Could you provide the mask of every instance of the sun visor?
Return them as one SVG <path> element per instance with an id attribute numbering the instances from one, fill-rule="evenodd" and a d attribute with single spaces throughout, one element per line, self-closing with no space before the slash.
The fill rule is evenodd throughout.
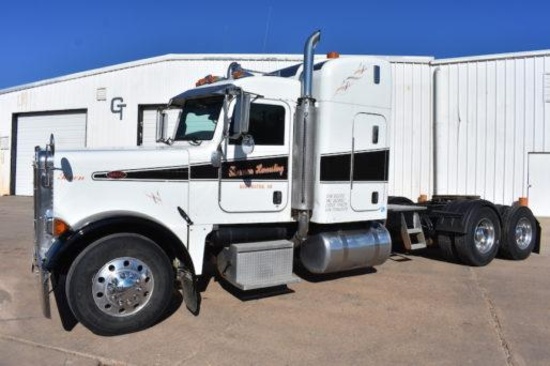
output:
<path id="1" fill-rule="evenodd" d="M 185 100 L 194 99 L 200 97 L 210 96 L 215 95 L 223 95 L 227 93 L 235 94 L 235 91 L 240 91 L 240 88 L 232 84 L 222 84 L 224 85 L 219 85 L 203 87 L 196 88 L 189 90 L 174 97 L 169 101 L 169 106 L 183 106 Z"/>

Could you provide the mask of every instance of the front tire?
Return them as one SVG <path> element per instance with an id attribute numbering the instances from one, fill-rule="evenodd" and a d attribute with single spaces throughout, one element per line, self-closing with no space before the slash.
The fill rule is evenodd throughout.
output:
<path id="1" fill-rule="evenodd" d="M 486 206 L 477 206 L 470 215 L 466 224 L 466 234 L 464 235 L 455 237 L 455 247 L 458 255 L 462 263 L 473 266 L 485 266 L 493 260 L 497 253 L 499 248 L 501 237 L 501 227 L 499 218 L 494 210 Z"/>
<path id="2" fill-rule="evenodd" d="M 141 235 L 130 233 L 108 235 L 89 245 L 73 262 L 67 275 L 66 290 L 69 305 L 76 318 L 86 327 L 98 335 L 118 335 L 145 329 L 153 325 L 165 312 L 170 302 L 173 292 L 174 273 L 168 257 L 160 247 L 151 240 Z"/>

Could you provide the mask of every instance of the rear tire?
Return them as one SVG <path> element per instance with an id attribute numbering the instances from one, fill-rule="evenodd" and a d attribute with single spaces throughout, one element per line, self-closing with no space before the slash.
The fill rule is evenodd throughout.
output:
<path id="1" fill-rule="evenodd" d="M 455 243 L 456 249 L 459 259 L 465 264 L 473 266 L 485 266 L 493 260 L 497 253 L 499 248 L 501 237 L 501 227 L 499 218 L 494 210 L 486 206 L 479 206 L 474 208 L 468 219 L 466 226 L 466 234 L 461 236 L 455 236 Z"/>
<path id="2" fill-rule="evenodd" d="M 442 256 L 445 260 L 450 262 L 457 263 L 459 259 L 454 243 L 454 237 L 449 235 L 439 234 L 437 237 L 437 242 Z"/>
<path id="3" fill-rule="evenodd" d="M 111 235 L 98 240 L 82 251 L 72 264 L 67 275 L 66 290 L 69 305 L 76 318 L 87 328 L 98 335 L 118 335 L 145 329 L 153 325 L 165 312 L 170 302 L 173 292 L 174 273 L 170 261 L 162 249 L 151 240 L 141 235 L 129 233 Z"/>
<path id="4" fill-rule="evenodd" d="M 527 258 L 533 250 L 537 240 L 537 223 L 535 218 L 531 211 L 528 207 L 520 206 L 512 206 L 505 209 L 502 214 L 503 220 L 503 234 L 501 246 L 498 254 L 505 258 L 513 260 L 522 260 Z"/>

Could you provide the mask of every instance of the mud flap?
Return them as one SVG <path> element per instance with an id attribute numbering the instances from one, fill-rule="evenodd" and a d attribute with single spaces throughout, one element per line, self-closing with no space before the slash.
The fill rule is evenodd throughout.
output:
<path id="1" fill-rule="evenodd" d="M 200 307 L 201 297 L 198 289 L 196 276 L 194 276 L 192 272 L 185 268 L 178 269 L 178 278 L 181 284 L 183 292 L 183 298 L 187 308 L 193 315 L 197 316 L 200 311 Z"/>
<path id="2" fill-rule="evenodd" d="M 62 323 L 63 329 L 67 331 L 71 331 L 78 323 L 78 321 L 75 317 L 68 303 L 66 292 L 66 274 L 60 274 L 54 271 L 50 275 L 54 295 L 56 300 L 58 312 Z"/>
<path id="3" fill-rule="evenodd" d="M 541 226 L 539 221 L 535 218 L 536 224 L 536 230 L 537 232 L 535 245 L 533 249 L 533 252 L 537 254 L 540 254 L 541 250 L 541 237 L 542 231 Z"/>

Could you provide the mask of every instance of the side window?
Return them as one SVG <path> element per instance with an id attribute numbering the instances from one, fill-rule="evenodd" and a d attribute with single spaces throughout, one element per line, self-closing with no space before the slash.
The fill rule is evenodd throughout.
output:
<path id="1" fill-rule="evenodd" d="M 250 116 L 249 134 L 253 136 L 256 145 L 284 145 L 285 129 L 285 107 L 278 105 L 260 104 L 254 103 L 251 105 Z M 240 139 L 229 141 L 232 145 L 240 143 Z"/>

